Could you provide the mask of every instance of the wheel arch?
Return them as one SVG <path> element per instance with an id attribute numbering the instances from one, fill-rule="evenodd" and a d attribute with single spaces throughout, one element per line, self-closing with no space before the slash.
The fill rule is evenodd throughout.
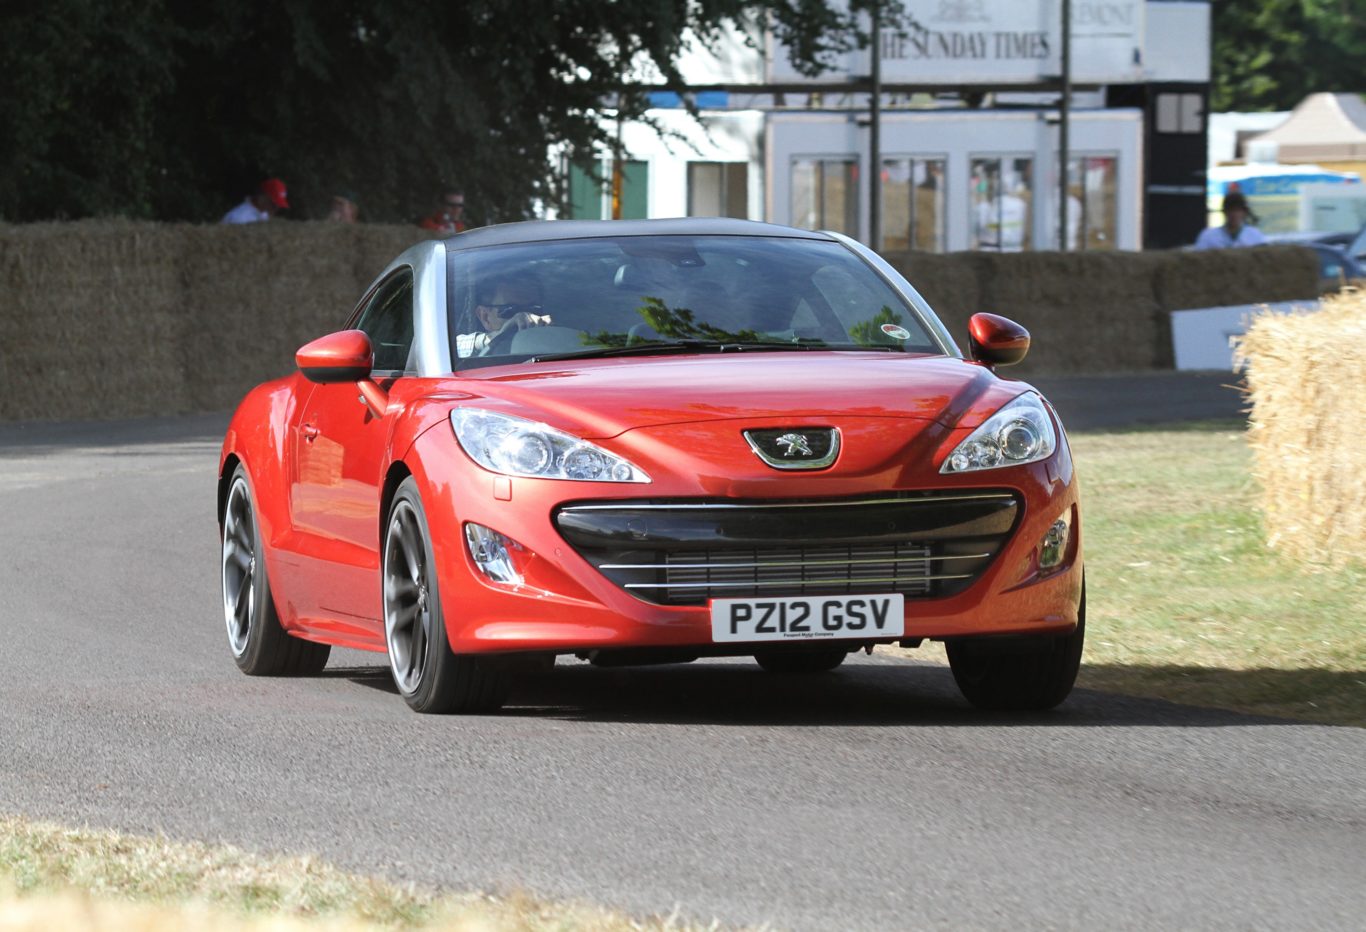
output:
<path id="1" fill-rule="evenodd" d="M 238 466 L 242 461 L 234 451 L 228 454 L 224 459 L 218 480 L 216 510 L 218 523 L 221 529 L 224 519 L 226 504 L 232 478 Z"/>
<path id="2" fill-rule="evenodd" d="M 398 488 L 404 480 L 412 476 L 413 472 L 403 460 L 397 460 L 390 464 L 381 489 L 380 506 L 378 512 L 378 524 L 376 528 L 376 540 L 381 552 L 383 548 L 385 527 L 388 519 L 388 512 Z"/>

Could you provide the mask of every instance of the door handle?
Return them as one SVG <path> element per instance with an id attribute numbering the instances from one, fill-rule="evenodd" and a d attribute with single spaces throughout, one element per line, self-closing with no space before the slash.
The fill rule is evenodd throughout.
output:
<path id="1" fill-rule="evenodd" d="M 309 424 L 301 425 L 300 431 L 306 441 L 311 443 L 319 436 L 320 432 L 316 426 Z"/>

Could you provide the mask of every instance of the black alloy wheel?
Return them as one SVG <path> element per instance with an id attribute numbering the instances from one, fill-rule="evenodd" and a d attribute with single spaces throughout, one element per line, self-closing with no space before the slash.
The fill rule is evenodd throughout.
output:
<path id="1" fill-rule="evenodd" d="M 252 494 L 245 467 L 238 464 L 230 481 L 221 527 L 221 568 L 222 602 L 230 649 L 239 668 L 249 675 L 315 675 L 325 667 L 331 647 L 291 636 L 281 626 L 269 585 Z"/>
<path id="2" fill-rule="evenodd" d="M 496 711 L 505 701 L 508 683 L 506 671 L 491 659 L 455 655 L 449 646 L 434 565 L 430 534 L 416 483 L 410 476 L 398 487 L 387 518 L 382 557 L 382 593 L 386 642 L 391 671 L 398 691 L 413 710 L 422 713 L 475 713 Z"/>

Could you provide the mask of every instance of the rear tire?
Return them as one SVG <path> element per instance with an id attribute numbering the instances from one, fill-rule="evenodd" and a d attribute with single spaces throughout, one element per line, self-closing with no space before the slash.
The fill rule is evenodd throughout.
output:
<path id="1" fill-rule="evenodd" d="M 221 528 L 221 567 L 222 601 L 230 648 L 236 663 L 243 672 L 255 676 L 304 675 L 317 674 L 325 667 L 331 647 L 291 636 L 281 627 L 269 584 L 252 493 L 245 468 L 239 464 L 234 471 L 227 496 Z"/>
<path id="2" fill-rule="evenodd" d="M 784 674 L 814 674 L 832 671 L 842 664 L 848 656 L 848 651 L 842 648 L 828 648 L 819 650 L 766 650 L 756 651 L 754 657 L 759 666 L 769 673 Z"/>
<path id="3" fill-rule="evenodd" d="M 1065 700 L 1073 688 L 1079 668 L 1085 633 L 1085 588 L 1084 582 L 1076 630 L 1066 635 L 1036 638 L 1037 643 L 1006 646 L 985 640 L 964 639 L 946 642 L 946 651 L 954 679 L 965 698 L 975 707 L 986 710 L 1040 711 L 1053 708 Z"/>
<path id="4" fill-rule="evenodd" d="M 502 706 L 508 690 L 508 675 L 496 659 L 455 655 L 450 648 L 444 621 L 429 530 L 415 480 L 409 477 L 397 489 L 387 518 L 382 563 L 383 602 L 386 640 L 391 670 L 398 692 L 415 712 L 436 714 L 493 712 Z"/>

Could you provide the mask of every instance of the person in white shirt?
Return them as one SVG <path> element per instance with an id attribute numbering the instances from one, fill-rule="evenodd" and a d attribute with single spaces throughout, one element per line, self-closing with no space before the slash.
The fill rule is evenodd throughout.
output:
<path id="1" fill-rule="evenodd" d="M 537 280 L 521 277 L 502 277 L 480 284 L 475 315 L 484 330 L 456 335 L 456 355 L 461 358 L 485 354 L 493 340 L 510 329 L 525 329 L 529 327 L 551 325 L 551 315 L 542 314 L 541 289 Z"/>
<path id="2" fill-rule="evenodd" d="M 1249 223 L 1253 218 L 1245 196 L 1237 191 L 1226 194 L 1221 208 L 1226 220 L 1222 226 L 1210 227 L 1201 232 L 1194 246 L 1196 250 L 1255 246 L 1264 244 L 1268 241 L 1259 229 Z"/>
<path id="3" fill-rule="evenodd" d="M 1004 194 L 996 198 L 982 201 L 977 205 L 977 248 L 986 251 L 1017 252 L 1024 250 L 1029 219 L 1029 209 L 1025 200 L 1014 194 Z"/>
<path id="4" fill-rule="evenodd" d="M 270 220 L 278 210 L 289 208 L 285 183 L 277 178 L 270 178 L 261 182 L 256 192 L 225 214 L 220 222 L 226 224 L 244 224 Z"/>

